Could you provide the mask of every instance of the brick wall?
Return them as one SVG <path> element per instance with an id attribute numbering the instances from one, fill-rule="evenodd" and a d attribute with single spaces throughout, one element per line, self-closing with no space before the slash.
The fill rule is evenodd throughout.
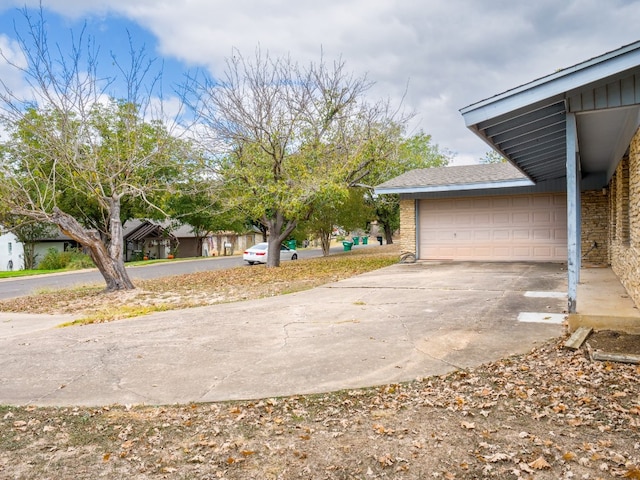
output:
<path id="1" fill-rule="evenodd" d="M 629 156 L 624 158 L 619 164 L 610 184 L 610 257 L 612 268 L 623 284 L 636 305 L 640 307 L 640 131 L 637 131 L 630 145 Z"/>
<path id="2" fill-rule="evenodd" d="M 416 243 L 416 213 L 415 200 L 411 199 L 412 200 L 400 200 L 400 239 L 401 255 L 405 253 L 411 253 L 417 256 Z"/>
<path id="3" fill-rule="evenodd" d="M 582 233 L 581 238 L 582 258 L 583 264 L 609 264 L 608 248 L 609 242 L 609 196 L 606 190 L 581 192 L 582 220 Z"/>

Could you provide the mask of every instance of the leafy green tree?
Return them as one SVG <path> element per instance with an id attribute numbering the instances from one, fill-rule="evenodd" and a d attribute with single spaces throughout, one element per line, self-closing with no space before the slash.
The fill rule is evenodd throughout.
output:
<path id="1" fill-rule="evenodd" d="M 132 54 L 130 70 L 113 58 L 114 74 L 98 72 L 98 62 L 90 43 L 81 36 L 72 46 L 70 56 L 65 56 L 62 48 L 49 49 L 42 12 L 39 21 L 33 21 L 24 10 L 28 33 L 26 39 L 19 37 L 26 63 L 8 63 L 21 73 L 30 86 L 29 97 L 20 97 L 5 85 L 0 83 L 0 119 L 7 135 L 0 160 L 0 197 L 5 209 L 13 214 L 56 225 L 61 231 L 84 246 L 104 278 L 107 291 L 134 288 L 124 267 L 122 217 L 128 215 L 122 209 L 137 208 L 159 209 L 172 185 L 176 185 L 192 158 L 189 144 L 174 137 L 161 119 L 154 120 L 152 89 L 147 89 L 151 68 L 142 51 Z M 127 96 L 122 100 L 111 97 L 107 91 L 118 80 Z"/>
<path id="2" fill-rule="evenodd" d="M 385 151 L 390 152 L 384 160 L 373 164 L 374 168 L 365 179 L 369 185 L 374 186 L 382 183 L 409 171 L 423 168 L 442 167 L 448 164 L 452 156 L 450 152 L 441 149 L 437 144 L 433 144 L 430 135 L 420 132 L 410 137 L 401 137 L 402 129 L 397 129 L 392 137 L 380 140 L 393 144 L 395 148 L 386 147 Z M 393 243 L 392 234 L 400 227 L 399 208 L 399 195 L 385 195 L 375 196 L 370 188 L 369 201 L 375 212 L 375 218 L 382 229 L 387 243 Z"/>
<path id="3" fill-rule="evenodd" d="M 484 156 L 480 160 L 480 164 L 487 164 L 504 163 L 508 160 L 499 153 L 493 150 L 486 152 Z"/>
<path id="4" fill-rule="evenodd" d="M 222 178 L 233 193 L 231 197 L 238 208 L 267 228 L 270 236 L 267 267 L 279 266 L 280 260 L 279 246 L 301 222 L 310 219 L 315 209 L 340 200 L 347 186 L 356 184 L 366 173 L 376 157 L 366 155 L 373 124 L 378 130 L 392 123 L 387 103 L 367 104 L 363 96 L 372 84 L 363 77 L 358 78 L 346 72 L 342 60 L 329 64 L 323 61 L 302 67 L 288 58 L 273 58 L 257 49 L 255 59 L 247 60 L 238 52 L 228 59 L 225 74 L 215 81 L 206 78 L 191 84 L 194 111 L 199 114 L 198 120 L 207 127 L 200 130 L 202 143 L 208 145 L 213 172 Z"/>
<path id="5" fill-rule="evenodd" d="M 176 224 L 187 224 L 191 227 L 197 243 L 197 251 L 201 252 L 204 239 L 212 233 L 222 231 L 233 231 L 241 234 L 246 228 L 246 223 L 238 211 L 225 205 L 224 197 L 216 194 L 216 189 L 212 189 L 210 182 L 202 181 L 192 181 L 188 187 L 173 195 L 168 198 L 166 209 L 170 216 Z"/>
<path id="6" fill-rule="evenodd" d="M 320 239 L 324 257 L 329 255 L 331 237 L 335 226 L 339 226 L 347 230 L 351 230 L 365 227 L 368 222 L 374 217 L 374 213 L 373 209 L 365 199 L 367 194 L 367 190 L 360 187 L 352 187 L 344 190 L 343 195 L 331 202 L 326 203 L 322 205 L 316 205 L 309 219 L 302 224 L 301 228 L 305 229 L 310 235 Z"/>

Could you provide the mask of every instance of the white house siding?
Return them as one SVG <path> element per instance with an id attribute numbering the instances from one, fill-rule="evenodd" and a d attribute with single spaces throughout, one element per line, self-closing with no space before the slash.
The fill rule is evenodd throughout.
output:
<path id="1" fill-rule="evenodd" d="M 11 233 L 0 234 L 0 271 L 20 270 L 24 268 L 23 257 L 23 245 L 20 243 L 15 235 Z"/>

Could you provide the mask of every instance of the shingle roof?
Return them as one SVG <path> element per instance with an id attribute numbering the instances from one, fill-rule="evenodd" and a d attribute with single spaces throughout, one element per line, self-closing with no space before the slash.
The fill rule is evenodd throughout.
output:
<path id="1" fill-rule="evenodd" d="M 493 187 L 497 188 L 505 186 L 530 185 L 531 183 L 527 177 L 509 163 L 497 163 L 495 164 L 481 164 L 458 166 L 418 169 L 407 172 L 375 187 L 376 193 L 409 193 L 413 191 L 457 190 Z"/>

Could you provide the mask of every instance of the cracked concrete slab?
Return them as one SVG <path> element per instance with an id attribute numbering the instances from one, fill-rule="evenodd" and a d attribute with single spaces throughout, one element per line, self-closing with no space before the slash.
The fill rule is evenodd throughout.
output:
<path id="1" fill-rule="evenodd" d="M 565 306 L 562 298 L 525 297 L 527 291 L 566 291 L 566 273 L 558 264 L 433 262 L 394 266 L 307 291 L 277 297 L 177 311 L 163 312 L 128 320 L 79 327 L 51 328 L 64 320 L 37 323 L 8 333 L 0 322 L 0 403 L 50 405 L 162 404 L 247 399 L 320 392 L 398 382 L 467 368 L 531 349 L 535 344 L 563 334 L 563 326 L 517 322 L 519 311 L 562 313 Z"/>

